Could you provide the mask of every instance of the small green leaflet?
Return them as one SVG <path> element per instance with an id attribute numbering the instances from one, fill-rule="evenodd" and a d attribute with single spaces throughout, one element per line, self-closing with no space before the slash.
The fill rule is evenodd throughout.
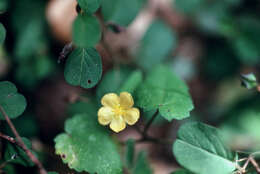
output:
<path id="1" fill-rule="evenodd" d="M 115 23 L 122 26 L 128 26 L 135 18 L 144 5 L 144 3 L 147 1 L 145 0 L 102 0 L 102 6 L 101 10 L 105 20 L 106 21 L 110 22 Z"/>
<path id="2" fill-rule="evenodd" d="M 137 52 L 137 58 L 136 60 L 138 65 L 144 69 L 145 70 L 149 70 L 159 63 L 160 63 L 167 58 L 171 51 L 176 49 L 177 45 L 177 38 L 176 34 L 172 31 L 172 29 L 163 22 L 159 20 L 155 20 L 150 26 L 143 37 L 141 41 L 140 46 Z"/>
<path id="3" fill-rule="evenodd" d="M 128 139 L 126 143 L 126 152 L 125 157 L 126 161 L 126 165 L 128 168 L 132 168 L 134 164 L 135 150 L 135 140 L 133 139 Z"/>
<path id="4" fill-rule="evenodd" d="M 136 101 L 137 105 L 147 111 L 159 109 L 160 115 L 169 121 L 176 119 L 180 120 L 190 116 L 190 112 L 193 108 L 193 104 L 190 96 L 188 90 L 188 88 L 185 83 L 174 74 L 167 66 L 163 65 L 159 65 L 152 70 L 150 72 L 143 83 L 140 84 L 139 88 L 137 88 L 135 96 L 136 96 Z"/>
<path id="5" fill-rule="evenodd" d="M 72 39 L 75 44 L 80 47 L 86 48 L 91 47 L 93 47 L 100 41 L 101 37 L 101 28 L 99 23 L 96 17 L 92 15 L 89 15 L 84 13 L 78 15 L 73 24 Z"/>
<path id="6" fill-rule="evenodd" d="M 195 173 L 204 174 L 230 174 L 236 169 L 236 165 L 233 161 L 234 157 L 233 153 L 227 148 L 223 142 L 222 137 L 219 131 L 215 128 L 201 123 L 195 122 L 189 122 L 180 127 L 178 134 L 178 138 L 175 142 L 173 146 L 173 151 L 175 156 L 177 160 L 182 166 L 191 171 Z"/>
<path id="7" fill-rule="evenodd" d="M 80 114 L 66 121 L 65 126 L 65 133 L 58 135 L 55 139 L 55 143 L 56 154 L 60 155 L 64 163 L 67 163 L 70 168 L 74 169 L 79 172 L 85 171 L 90 173 L 107 174 L 122 174 L 122 166 L 119 153 L 116 146 L 108 132 L 105 128 L 98 124 L 97 117 L 96 115 Z"/>
<path id="8" fill-rule="evenodd" d="M 1 0 L 0 3 L 0 14 L 4 13 L 7 9 L 10 2 L 7 0 Z"/>
<path id="9" fill-rule="evenodd" d="M 25 98 L 21 94 L 17 93 L 17 89 L 16 89 L 15 85 L 10 82 L 6 81 L 2 81 L 4 82 L 0 82 L 0 105 L 9 117 L 10 118 L 15 118 L 22 114 L 24 111 L 26 107 L 26 102 Z M 0 115 L 0 120 L 4 120 L 5 119 L 1 112 Z"/>
<path id="10" fill-rule="evenodd" d="M 100 79 L 102 74 L 102 64 L 101 59 L 98 52 L 93 48 L 76 48 L 70 55 L 66 63 L 64 74 L 66 81 L 70 84 L 76 86 L 80 86 L 84 88 L 90 88 L 96 85 Z"/>
<path id="11" fill-rule="evenodd" d="M 0 23 L 0 44 L 3 44 L 6 36 L 6 31 L 2 23 Z"/>
<path id="12" fill-rule="evenodd" d="M 100 6 L 101 2 L 101 0 L 77 0 L 77 1 L 79 5 L 86 13 L 90 13 L 91 14 L 97 11 L 97 10 Z"/>
<path id="13" fill-rule="evenodd" d="M 255 75 L 252 73 L 248 73 L 250 74 L 241 74 L 241 82 L 242 86 L 243 86 L 248 89 L 252 89 L 257 87 L 258 85 L 257 79 Z"/>

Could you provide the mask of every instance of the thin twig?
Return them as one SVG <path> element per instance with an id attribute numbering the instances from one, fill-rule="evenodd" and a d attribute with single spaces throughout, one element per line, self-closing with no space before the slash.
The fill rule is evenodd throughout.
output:
<path id="1" fill-rule="evenodd" d="M 150 127 L 157 116 L 159 112 L 158 108 L 157 110 L 152 117 L 148 122 L 145 127 L 143 132 L 143 136 L 147 136 L 147 133 Z"/>
<path id="2" fill-rule="evenodd" d="M 27 147 L 18 133 L 15 127 L 11 121 L 9 117 L 1 106 L 0 107 L 0 111 L 5 118 L 5 119 L 7 122 L 7 123 L 11 129 L 20 145 L 20 147 L 24 150 L 27 155 L 36 166 L 38 167 L 39 171 L 40 174 L 47 174 L 47 172 L 44 168 L 42 164 L 35 156 Z"/>
<path id="3" fill-rule="evenodd" d="M 260 174 L 260 168 L 256 161 L 255 160 L 251 155 L 249 158 L 249 159 L 252 164 L 255 168 L 258 174 Z"/>
<path id="4" fill-rule="evenodd" d="M 171 143 L 171 141 L 167 140 L 160 139 L 151 137 L 150 136 L 146 136 L 136 141 L 138 143 L 149 142 L 157 144 L 166 145 L 172 144 Z"/>
<path id="5" fill-rule="evenodd" d="M 60 53 L 58 60 L 58 64 L 59 63 L 64 60 L 73 49 L 73 43 L 71 42 L 67 44 L 66 44 Z"/>

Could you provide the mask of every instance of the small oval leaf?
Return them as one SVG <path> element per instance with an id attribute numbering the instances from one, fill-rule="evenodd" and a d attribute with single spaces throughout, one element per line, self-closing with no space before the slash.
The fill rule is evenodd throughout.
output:
<path id="1" fill-rule="evenodd" d="M 76 48 L 70 55 L 66 63 L 65 69 L 64 73 L 66 81 L 70 84 L 76 86 L 80 86 L 84 88 L 90 88 L 96 85 L 100 79 L 102 74 L 102 64 L 101 59 L 98 52 L 93 48 Z"/>
<path id="2" fill-rule="evenodd" d="M 72 38 L 74 43 L 78 46 L 81 47 L 93 47 L 100 41 L 101 37 L 101 28 L 97 18 L 92 15 L 84 14 L 79 14 L 75 20 L 73 24 Z"/>
<path id="3" fill-rule="evenodd" d="M 231 160 L 234 160 L 234 156 L 232 152 L 225 145 L 223 139 L 222 141 L 222 136 L 219 131 L 215 128 L 201 123 L 194 122 L 190 122 L 185 124 L 179 129 L 178 134 L 178 138 L 175 142 L 173 146 L 173 151 L 176 158 L 179 163 L 187 169 L 195 173 L 204 174 L 209 174 L 207 173 L 216 174 L 229 174 L 233 172 L 236 168 L 236 164 Z"/>
<path id="4" fill-rule="evenodd" d="M 77 0 L 77 1 L 79 5 L 85 12 L 89 13 L 93 14 L 92 13 L 96 12 L 99 7 L 100 7 L 101 1 L 102 0 Z"/>

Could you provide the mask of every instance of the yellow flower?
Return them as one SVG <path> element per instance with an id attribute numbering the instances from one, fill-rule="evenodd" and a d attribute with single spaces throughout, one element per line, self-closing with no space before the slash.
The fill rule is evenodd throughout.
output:
<path id="1" fill-rule="evenodd" d="M 119 132 L 126 128 L 126 124 L 131 125 L 135 124 L 138 120 L 140 116 L 140 114 L 139 109 L 133 107 L 134 103 L 134 101 L 130 93 L 126 92 L 122 92 L 119 97 L 116 93 L 111 93 L 104 95 L 102 99 L 101 100 L 101 104 L 104 106 L 99 109 L 98 114 L 98 120 L 101 125 L 106 125 L 110 124 L 110 128 L 115 132 Z"/>

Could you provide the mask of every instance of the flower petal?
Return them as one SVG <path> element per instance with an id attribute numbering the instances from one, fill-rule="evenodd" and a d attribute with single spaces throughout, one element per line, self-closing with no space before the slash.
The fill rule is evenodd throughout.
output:
<path id="1" fill-rule="evenodd" d="M 116 119 L 113 119 L 110 124 L 110 127 L 113 131 L 118 133 L 119 132 L 123 130 L 124 128 L 125 130 L 126 124 L 124 120 L 123 120 L 122 116 L 120 116 Z"/>
<path id="2" fill-rule="evenodd" d="M 114 114 L 113 110 L 109 107 L 101 107 L 98 112 L 98 120 L 101 125 L 107 125 L 112 121 Z"/>
<path id="3" fill-rule="evenodd" d="M 121 106 L 126 109 L 128 109 L 132 107 L 133 107 L 134 103 L 134 101 L 131 94 L 127 92 L 121 92 L 120 95 L 119 100 L 120 98 L 120 106 Z"/>
<path id="4" fill-rule="evenodd" d="M 117 94 L 113 93 L 109 93 L 109 94 L 104 95 L 101 100 L 102 105 L 107 107 L 111 107 L 113 108 L 119 105 L 119 96 L 118 98 Z"/>
<path id="5" fill-rule="evenodd" d="M 140 116 L 140 114 L 139 109 L 135 108 L 130 108 L 132 109 L 126 110 L 124 117 L 124 121 L 125 120 L 127 124 L 131 125 L 135 124 L 138 120 Z"/>

